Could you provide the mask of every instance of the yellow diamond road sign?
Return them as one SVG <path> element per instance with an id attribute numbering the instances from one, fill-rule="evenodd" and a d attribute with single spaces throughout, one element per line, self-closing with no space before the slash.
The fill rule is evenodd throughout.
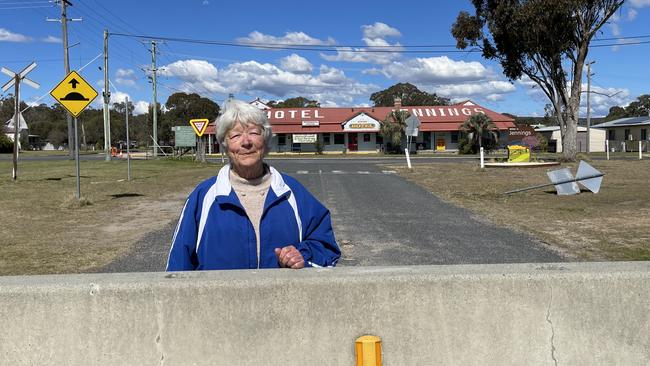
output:
<path id="1" fill-rule="evenodd" d="M 201 137 L 207 129 L 209 123 L 209 119 L 190 119 L 190 124 L 198 137 Z"/>
<path id="2" fill-rule="evenodd" d="M 75 117 L 78 117 L 85 108 L 97 97 L 98 93 L 75 71 L 71 71 L 50 93 L 52 97 L 56 100 Z"/>

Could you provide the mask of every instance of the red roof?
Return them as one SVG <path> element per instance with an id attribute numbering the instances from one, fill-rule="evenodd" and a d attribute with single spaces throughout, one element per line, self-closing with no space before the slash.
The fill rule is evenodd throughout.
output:
<path id="1" fill-rule="evenodd" d="M 344 131 L 343 124 L 361 113 L 365 113 L 369 117 L 378 121 L 382 120 L 395 108 L 391 107 L 350 107 L 346 108 L 279 108 L 266 111 L 274 133 L 325 133 L 348 132 L 376 132 L 376 130 L 360 129 Z M 485 113 L 496 125 L 501 130 L 506 130 L 511 127 L 515 127 L 513 119 L 493 111 L 469 101 L 447 106 L 409 106 L 400 108 L 418 117 L 421 123 L 419 130 L 424 132 L 433 131 L 458 131 L 463 122 L 470 116 L 477 113 Z M 214 124 L 210 124 L 205 134 L 214 134 Z M 316 120 L 318 126 L 313 126 Z"/>

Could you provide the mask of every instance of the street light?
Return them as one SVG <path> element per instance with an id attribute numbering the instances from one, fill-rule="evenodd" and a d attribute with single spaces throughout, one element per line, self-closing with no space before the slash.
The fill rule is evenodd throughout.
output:
<path id="1" fill-rule="evenodd" d="M 587 74 L 588 82 L 587 91 L 580 91 L 587 93 L 587 123 L 586 146 L 586 152 L 589 153 L 590 151 L 590 94 L 596 94 L 604 96 L 611 98 L 620 93 L 621 93 L 621 89 L 615 93 L 611 94 L 607 94 L 590 90 L 590 86 L 591 76 L 596 75 L 591 73 L 591 65 L 597 61 L 591 61 L 586 63 L 587 67 Z"/>

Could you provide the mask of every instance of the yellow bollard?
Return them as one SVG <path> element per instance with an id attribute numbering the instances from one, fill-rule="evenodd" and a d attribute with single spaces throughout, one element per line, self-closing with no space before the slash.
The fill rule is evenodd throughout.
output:
<path id="1" fill-rule="evenodd" d="M 378 336 L 365 335 L 357 338 L 355 343 L 356 365 L 359 366 L 382 366 L 382 361 L 381 340 Z"/>

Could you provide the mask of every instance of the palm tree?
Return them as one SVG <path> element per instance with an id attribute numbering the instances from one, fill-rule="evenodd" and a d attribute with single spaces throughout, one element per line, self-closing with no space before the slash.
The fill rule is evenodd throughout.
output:
<path id="1" fill-rule="evenodd" d="M 400 111 L 394 110 L 388 114 L 384 120 L 380 122 L 380 133 L 386 142 L 398 147 L 400 146 L 407 126 L 406 119 L 410 117 L 410 113 L 407 111 Z"/>
<path id="2" fill-rule="evenodd" d="M 474 146 L 478 141 L 479 149 L 481 148 L 484 136 L 494 140 L 498 139 L 498 128 L 490 118 L 485 113 L 478 113 L 471 116 L 465 121 L 461 127 L 461 130 L 466 132 L 469 140 Z"/>

